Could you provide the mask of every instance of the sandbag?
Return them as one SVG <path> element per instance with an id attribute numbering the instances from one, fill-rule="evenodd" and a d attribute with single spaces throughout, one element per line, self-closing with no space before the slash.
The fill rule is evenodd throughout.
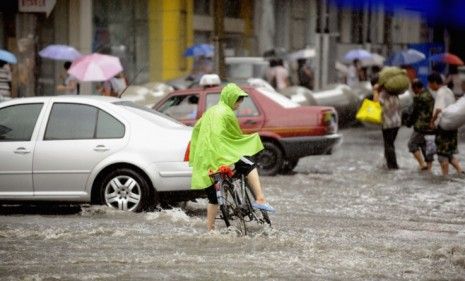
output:
<path id="1" fill-rule="evenodd" d="M 440 127 L 445 130 L 455 130 L 465 124 L 465 97 L 462 97 L 455 102 L 455 103 L 448 106 L 442 111 L 439 122 Z"/>
<path id="2" fill-rule="evenodd" d="M 409 88 L 410 82 L 405 70 L 401 69 L 397 67 L 384 67 L 379 74 L 379 79 L 378 84 L 383 88 L 390 94 L 399 95 L 405 92 Z"/>

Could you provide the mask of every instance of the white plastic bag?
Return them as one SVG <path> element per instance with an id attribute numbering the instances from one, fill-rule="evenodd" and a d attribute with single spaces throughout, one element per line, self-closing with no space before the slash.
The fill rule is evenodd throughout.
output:
<path id="1" fill-rule="evenodd" d="M 462 97 L 455 102 L 455 103 L 448 106 L 443 110 L 439 121 L 439 125 L 442 129 L 447 130 L 455 130 L 465 124 L 465 97 Z"/>
<path id="2" fill-rule="evenodd" d="M 427 156 L 432 156 L 436 153 L 435 136 L 436 135 L 426 135 L 425 138 L 426 143 L 425 154 Z"/>

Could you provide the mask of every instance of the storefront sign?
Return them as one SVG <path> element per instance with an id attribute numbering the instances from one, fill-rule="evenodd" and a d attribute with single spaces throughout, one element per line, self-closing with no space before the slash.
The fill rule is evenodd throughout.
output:
<path id="1" fill-rule="evenodd" d="M 21 12 L 23 12 L 46 13 L 47 18 L 51 12 L 56 4 L 56 0 L 18 0 L 18 4 L 19 10 Z"/>

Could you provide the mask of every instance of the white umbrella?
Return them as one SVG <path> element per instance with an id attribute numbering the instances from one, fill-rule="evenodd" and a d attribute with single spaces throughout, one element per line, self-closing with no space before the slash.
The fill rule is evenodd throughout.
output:
<path id="1" fill-rule="evenodd" d="M 373 66 L 377 65 L 378 66 L 382 66 L 384 65 L 385 57 L 382 56 L 376 53 L 371 53 L 372 56 L 369 58 L 361 59 L 361 64 L 366 67 L 369 66 Z"/>
<path id="2" fill-rule="evenodd" d="M 360 60 L 364 59 L 368 59 L 372 57 L 372 54 L 366 50 L 362 49 L 355 49 L 351 50 L 344 55 L 344 61 L 347 62 L 351 62 L 356 59 Z"/>
<path id="3" fill-rule="evenodd" d="M 288 56 L 288 58 L 292 60 L 305 59 L 313 57 L 315 57 L 316 54 L 315 49 L 311 48 L 308 48 L 300 50 L 290 53 Z"/>

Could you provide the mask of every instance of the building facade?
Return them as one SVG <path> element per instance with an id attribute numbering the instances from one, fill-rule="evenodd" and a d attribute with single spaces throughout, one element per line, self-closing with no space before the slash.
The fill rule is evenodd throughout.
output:
<path id="1" fill-rule="evenodd" d="M 184 50 L 195 43 L 212 43 L 214 39 L 214 0 L 114 0 L 110 1 L 88 0 L 42 0 L 38 1 L 14 0 L 0 2 L 0 47 L 15 52 L 19 63 L 13 66 L 14 76 L 13 91 L 15 96 L 54 95 L 56 85 L 61 83 L 64 63 L 41 58 L 37 55 L 40 50 L 50 44 L 67 44 L 75 47 L 84 54 L 95 52 L 110 54 L 120 57 L 127 79 L 136 85 L 151 81 L 163 81 L 187 75 L 192 69 L 193 59 L 183 56 Z M 260 56 L 267 50 L 278 47 L 293 51 L 309 47 L 315 48 L 317 55 L 312 61 L 317 77 L 317 86 L 322 87 L 336 81 L 335 62 L 341 60 L 344 53 L 353 48 L 364 48 L 385 56 L 412 43 L 432 42 L 432 29 L 425 24 L 420 14 L 410 11 L 388 12 L 381 6 L 371 6 L 368 0 L 362 9 L 353 10 L 332 5 L 332 0 L 224 0 L 225 11 L 223 44 L 226 56 Z M 20 5 L 25 3 L 53 4 L 53 8 L 49 13 L 20 11 Z M 82 83 L 81 90 L 83 94 L 95 94 L 95 83 Z"/>

